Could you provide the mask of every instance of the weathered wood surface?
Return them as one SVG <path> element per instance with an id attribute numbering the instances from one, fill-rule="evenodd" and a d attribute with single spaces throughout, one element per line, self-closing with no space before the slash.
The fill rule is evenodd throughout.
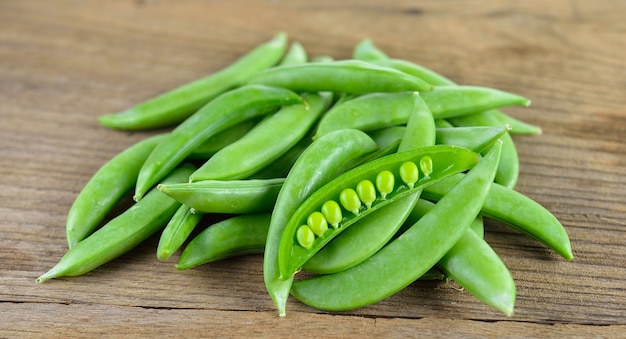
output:
<path id="1" fill-rule="evenodd" d="M 618 1 L 420 1 L 174 1 L 61 1 L 0 1 L 0 297 L 0 337 L 45 336 L 266 336 L 389 337 L 461 335 L 472 337 L 542 337 L 546 336 L 615 337 L 626 334 L 626 142 L 626 3 Z M 569 263 L 535 242 L 500 225 L 489 223 L 486 237 L 511 270 L 518 287 L 516 314 L 508 319 L 450 283 L 418 282 L 385 301 L 359 310 L 337 314 L 320 313 L 290 298 L 287 318 L 278 318 L 262 282 L 262 257 L 247 256 L 180 272 L 170 263 L 155 260 L 156 237 L 131 252 L 85 276 L 35 284 L 34 279 L 56 263 L 66 249 L 64 218 L 76 194 L 102 163 L 150 133 L 112 131 L 97 125 L 96 116 L 125 108 L 171 88 L 221 68 L 281 29 L 304 44 L 310 54 L 347 58 L 358 41 L 367 36 L 392 56 L 419 62 L 446 75 L 460 83 L 495 87 L 524 95 L 534 100 L 531 108 L 513 108 L 505 111 L 543 128 L 542 136 L 515 136 L 521 162 L 518 190 L 537 200 L 555 214 L 568 230 L 576 259 Z"/>

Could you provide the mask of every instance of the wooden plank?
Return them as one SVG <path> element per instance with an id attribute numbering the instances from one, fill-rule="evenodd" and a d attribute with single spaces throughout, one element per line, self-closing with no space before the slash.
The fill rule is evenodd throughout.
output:
<path id="1" fill-rule="evenodd" d="M 25 332 L 34 336 L 157 335 L 203 335 L 208 327 L 221 336 L 258 336 L 314 334 L 339 337 L 356 335 L 368 337 L 454 334 L 479 337 L 565 335 L 616 337 L 626 326 L 626 251 L 625 247 L 626 177 L 625 151 L 626 115 L 624 3 L 609 1 L 528 1 L 517 3 L 486 1 L 475 7 L 466 1 L 425 1 L 417 3 L 306 1 L 275 2 L 129 1 L 114 2 L 57 0 L 0 2 L 0 249 L 0 336 L 15 337 Z M 278 319 L 262 282 L 262 256 L 249 255 L 181 272 L 173 268 L 177 255 L 168 263 L 156 261 L 156 236 L 126 255 L 82 277 L 65 278 L 39 285 L 33 280 L 56 263 L 66 250 L 64 218 L 75 196 L 98 167 L 127 146 L 156 132 L 125 132 L 109 130 L 96 124 L 98 115 L 122 109 L 221 68 L 281 29 L 303 44 L 311 55 L 330 55 L 338 59 L 350 57 L 354 45 L 367 36 L 392 56 L 424 64 L 461 83 L 495 87 L 521 94 L 534 100 L 530 108 L 511 108 L 504 111 L 543 128 L 540 136 L 514 136 L 522 165 L 517 189 L 544 205 L 560 219 L 570 235 L 575 259 L 569 263 L 529 238 L 496 223 L 488 222 L 486 238 L 509 267 L 518 286 L 516 314 L 510 319 L 484 305 L 451 282 L 417 282 L 384 301 L 359 310 L 335 314 L 320 313 L 290 298 L 287 319 Z M 108 332 L 115 325 L 119 332 Z"/>

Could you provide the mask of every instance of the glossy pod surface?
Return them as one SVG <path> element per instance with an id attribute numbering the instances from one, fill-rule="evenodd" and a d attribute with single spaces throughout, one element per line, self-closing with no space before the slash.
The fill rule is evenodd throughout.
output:
<path id="1" fill-rule="evenodd" d="M 277 63 L 284 53 L 287 43 L 287 36 L 283 33 L 277 33 L 274 38 L 267 42 L 258 46 L 254 49 L 229 66 L 201 79 L 186 84 L 146 101 L 120 113 L 104 115 L 99 118 L 99 122 L 103 125 L 112 128 L 128 130 L 133 130 L 157 128 L 167 126 L 181 122 L 214 98 L 223 93 L 244 82 L 252 75 Z"/>
<path id="2" fill-rule="evenodd" d="M 500 147 L 498 143 L 478 164 L 471 169 L 465 179 L 437 203 L 435 207 L 399 237 L 362 263 L 349 269 L 333 274 L 319 276 L 294 282 L 291 293 L 303 303 L 321 310 L 334 311 L 343 311 L 362 307 L 379 301 L 404 288 L 428 271 L 460 238 L 478 214 L 493 179 L 499 158 Z M 449 213 L 454 210 L 458 213 Z"/>
<path id="3" fill-rule="evenodd" d="M 282 277 L 286 278 L 291 276 L 310 258 L 335 236 L 361 218 L 380 208 L 450 175 L 469 169 L 479 161 L 481 155 L 460 147 L 439 145 L 411 150 L 386 156 L 353 169 L 332 180 L 317 191 L 301 204 L 291 217 L 284 231 L 280 245 L 279 262 Z M 348 203 L 342 203 L 341 215 L 342 219 L 337 225 L 333 225 L 321 236 L 316 237 L 312 243 L 303 246 L 299 241 L 297 234 L 298 229 L 307 224 L 307 219 L 311 213 L 322 210 L 322 205 L 328 201 L 340 202 L 344 197 L 350 199 Z M 377 183 L 382 172 L 384 176 L 383 183 L 378 185 L 378 189 L 370 207 L 361 203 L 361 198 L 356 191 L 349 191 L 357 188 L 360 182 L 365 181 Z M 429 173 L 419 172 L 425 167 L 419 165 L 424 158 L 429 158 L 432 163 L 432 169 Z M 392 184 L 381 190 L 388 183 Z"/>
<path id="4" fill-rule="evenodd" d="M 161 184 L 157 186 L 163 193 L 192 208 L 192 212 L 232 214 L 245 214 L 265 212 L 271 211 L 285 180 L 283 177 L 273 179 L 253 179 L 231 180 L 206 180 L 193 183 Z"/>
<path id="5" fill-rule="evenodd" d="M 314 141 L 301 155 L 291 169 L 279 194 L 273 211 L 264 254 L 264 281 L 267 289 L 278 310 L 279 316 L 285 316 L 287 299 L 291 288 L 292 278 L 281 279 L 280 274 L 278 260 L 279 247 L 281 238 L 290 217 L 302 202 L 320 187 L 335 177 L 338 169 L 346 162 L 375 150 L 377 146 L 375 142 L 362 131 L 347 129 L 330 133 Z"/>
<path id="6" fill-rule="evenodd" d="M 200 145 L 212 136 L 224 130 L 248 119 L 268 113 L 283 105 L 288 105 L 302 102 L 300 96 L 288 90 L 260 85 L 250 85 L 241 87 L 219 96 L 176 127 L 165 139 L 160 142 L 150 155 L 139 172 L 134 198 L 136 201 L 140 200 L 144 193 L 156 184 Z"/>
<path id="7" fill-rule="evenodd" d="M 125 253 L 164 227 L 180 206 L 180 203 L 154 188 L 141 201 L 136 203 L 124 212 L 109 222 L 85 239 L 69 250 L 53 268 L 36 280 L 42 282 L 52 278 L 64 276 L 76 276 L 84 274 L 104 264 Z M 182 182 L 187 181 L 194 168 L 183 166 L 171 173 L 163 182 Z"/>
<path id="8" fill-rule="evenodd" d="M 328 91 L 342 93 L 362 94 L 380 92 L 423 91 L 430 91 L 433 87 L 420 79 L 390 68 L 382 67 L 368 63 L 355 60 L 343 60 L 341 61 L 330 61 L 281 66 L 267 69 L 257 74 L 250 79 L 249 84 L 261 84 L 289 89 L 299 92 L 319 92 Z"/>

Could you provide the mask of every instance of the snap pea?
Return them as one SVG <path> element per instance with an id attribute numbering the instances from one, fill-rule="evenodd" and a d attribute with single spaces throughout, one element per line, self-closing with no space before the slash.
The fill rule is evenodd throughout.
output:
<path id="1" fill-rule="evenodd" d="M 66 222 L 66 236 L 69 248 L 73 247 L 92 233 L 100 224 L 112 209 L 135 185 L 140 168 L 158 143 L 166 137 L 163 133 L 143 140 L 121 152 L 111 159 L 96 171 L 77 196 L 69 210 Z"/>
<path id="2" fill-rule="evenodd" d="M 339 60 L 341 61 L 320 62 L 273 67 L 260 72 L 251 78 L 247 83 L 252 84 L 261 84 L 285 88 L 300 92 L 321 92 L 326 91 L 344 93 L 362 94 L 378 92 L 423 91 L 430 91 L 433 87 L 419 79 L 396 70 L 356 60 Z"/>
<path id="3" fill-rule="evenodd" d="M 207 139 L 203 144 L 195 148 L 188 157 L 188 159 L 197 160 L 206 160 L 225 147 L 240 139 L 254 127 L 259 121 L 253 118 L 242 122 L 220 132 Z"/>
<path id="4" fill-rule="evenodd" d="M 318 136 L 333 130 L 343 128 L 354 128 L 366 131 L 394 125 L 405 124 L 411 112 L 412 102 L 418 96 L 426 102 L 435 119 L 448 118 L 473 113 L 478 111 L 511 105 L 526 105 L 530 102 L 524 98 L 514 94 L 484 87 L 470 86 L 451 86 L 447 87 L 437 87 L 433 91 L 419 93 L 411 92 L 389 93 L 375 93 L 358 97 L 333 107 L 323 116 L 318 125 L 316 135 Z"/>
<path id="5" fill-rule="evenodd" d="M 360 219 L 378 209 L 414 192 L 418 191 L 438 180 L 470 168 L 478 162 L 480 156 L 476 153 L 460 147 L 439 145 L 414 149 L 394 154 L 375 160 L 344 173 L 320 188 L 301 204 L 289 220 L 282 235 L 278 258 L 282 277 L 290 277 L 310 258 L 332 239 Z M 343 205 L 332 209 L 342 216 L 337 222 L 328 221 L 332 226 L 321 236 L 316 236 L 310 244 L 303 244 L 297 236 L 298 229 L 308 226 L 307 218 L 314 212 L 323 210 L 323 205 L 328 201 L 339 202 Z M 377 184 L 375 199 L 369 208 L 362 203 L 362 198 L 352 191 L 362 180 Z M 341 203 L 342 197 L 351 198 L 352 204 Z"/>
<path id="6" fill-rule="evenodd" d="M 501 126 L 509 125 L 511 129 L 508 133 L 515 134 L 526 134 L 537 135 L 542 133 L 541 127 L 533 125 L 515 118 L 502 112 L 498 110 L 489 110 L 483 114 L 493 115 L 499 122 Z"/>
<path id="7" fill-rule="evenodd" d="M 228 92 L 216 98 L 179 125 L 163 140 L 155 148 L 142 167 L 139 173 L 134 197 L 136 201 L 140 200 L 144 193 L 152 187 L 191 153 L 197 147 L 214 135 L 245 120 L 264 114 L 281 106 L 298 103 L 302 101 L 301 97 L 289 90 L 259 85 L 247 85 Z"/>
<path id="8" fill-rule="evenodd" d="M 251 176 L 251 178 L 258 179 L 281 178 L 286 177 L 289 171 L 299 157 L 304 151 L 311 144 L 313 135 L 312 131 L 309 131 L 309 133 L 283 155 L 278 159 Z"/>
<path id="9" fill-rule="evenodd" d="M 219 151 L 209 159 L 195 172 L 190 177 L 190 182 L 219 179 L 242 179 L 248 177 L 279 158 L 304 137 L 311 127 L 326 110 L 332 99 L 332 93 L 325 92 L 320 94 L 312 94 L 302 95 L 307 104 L 297 104 L 281 108 L 278 112 L 269 115 L 244 136 L 237 141 Z"/>
<path id="10" fill-rule="evenodd" d="M 263 253 L 271 217 L 271 213 L 262 213 L 260 214 L 238 215 L 221 221 L 206 228 L 190 241 L 183 251 L 176 266 L 177 270 L 182 270 L 189 269 L 204 264 L 217 261 L 234 256 L 257 253 Z"/>
<path id="11" fill-rule="evenodd" d="M 481 211 L 481 215 L 509 226 L 537 240 L 553 250 L 567 260 L 573 259 L 570 241 L 566 231 L 557 218 L 544 207 L 535 201 L 521 193 L 498 184 L 494 183 L 491 187 Z M 463 178 L 463 174 L 457 174 L 425 188 L 422 194 L 424 198 L 435 201 L 442 198 L 450 190 Z"/>
<path id="12" fill-rule="evenodd" d="M 346 229 L 348 224 L 345 217 L 337 218 L 333 221 L 328 214 L 325 208 L 329 203 L 334 204 L 336 200 L 328 200 L 322 204 L 321 211 L 327 219 L 331 220 L 334 228 L 342 228 L 335 238 L 320 249 L 317 253 L 313 253 L 300 265 L 306 269 L 320 273 L 327 273 L 336 272 L 356 265 L 369 257 L 383 246 L 397 231 L 411 212 L 419 197 L 421 190 L 416 186 L 411 188 L 412 192 L 394 203 L 390 203 L 386 206 L 373 205 L 379 198 L 391 202 L 394 198 L 392 193 L 395 187 L 395 179 L 392 172 L 383 170 L 376 175 L 375 186 L 370 180 L 362 180 L 356 184 L 357 194 L 359 198 L 371 212 L 369 216 L 359 215 L 362 219 L 357 222 L 355 217 L 353 222 L 359 226 Z M 414 110 L 408 122 L 398 147 L 399 152 L 435 145 L 435 126 L 433 117 L 426 104 L 419 98 L 415 101 Z M 433 171 L 429 162 L 425 165 L 423 156 L 420 161 L 422 175 L 431 176 Z M 331 211 L 340 212 L 336 205 Z M 371 191 L 365 195 L 363 187 Z M 376 188 L 380 191 L 380 197 L 377 196 Z M 317 234 L 321 237 L 326 237 L 326 234 Z M 311 226 L 307 219 L 307 226 Z M 309 217 L 318 212 L 313 212 Z M 307 264 L 312 259 L 313 263 Z"/>
<path id="13" fill-rule="evenodd" d="M 514 188 L 519 177 L 519 159 L 515 144 L 510 134 L 507 133 L 501 137 L 503 143 L 502 150 L 502 158 L 494 181 L 509 188 Z M 482 111 L 482 112 L 464 116 L 449 119 L 451 123 L 457 126 L 500 126 L 500 121 L 494 116 L 489 114 L 489 111 Z"/>
<path id="14" fill-rule="evenodd" d="M 207 180 L 190 183 L 161 184 L 157 186 L 159 190 L 178 201 L 192 208 L 192 213 L 248 214 L 271 211 L 285 180 L 283 177 L 273 179 L 253 179 L 231 180 Z"/>
<path id="15" fill-rule="evenodd" d="M 300 43 L 294 40 L 278 65 L 287 65 L 302 64 L 308 62 L 308 56 L 304 46 Z"/>
<path id="16" fill-rule="evenodd" d="M 206 104 L 219 95 L 243 83 L 254 74 L 275 64 L 280 60 L 287 46 L 287 35 L 281 32 L 277 34 L 269 41 L 260 45 L 230 65 L 208 76 L 181 86 L 119 113 L 103 115 L 98 119 L 101 124 L 110 128 L 131 130 L 157 128 L 175 124 L 182 121 Z"/>
<path id="17" fill-rule="evenodd" d="M 363 132 L 357 130 L 345 129 L 327 134 L 314 141 L 300 156 L 288 174 L 284 184 L 280 191 L 273 211 L 264 254 L 264 281 L 267 289 L 278 310 L 279 316 L 286 316 L 286 304 L 293 279 L 289 276 L 281 279 L 278 263 L 278 251 L 282 234 L 289 219 L 298 206 L 311 194 L 334 177 L 337 171 L 344 162 L 375 150 L 377 146 L 373 140 Z"/>
<path id="18" fill-rule="evenodd" d="M 191 233 L 201 221 L 204 215 L 199 213 L 195 213 L 189 205 L 181 205 L 174 215 L 162 231 L 157 248 L 156 255 L 159 260 L 166 261 L 178 250 L 187 239 Z"/>
<path id="19" fill-rule="evenodd" d="M 454 280 L 466 290 L 483 302 L 501 311 L 510 317 L 513 313 L 516 296 L 516 289 L 514 281 L 508 269 L 497 254 L 482 237 L 482 229 L 476 230 L 470 227 L 454 245 L 437 263 L 437 267 L 450 278 Z M 421 199 L 407 219 L 408 225 L 416 222 L 430 210 L 434 207 L 433 203 Z"/>
<path id="20" fill-rule="evenodd" d="M 404 288 L 417 279 L 437 263 L 461 237 L 478 214 L 493 179 L 499 158 L 500 147 L 497 143 L 488 154 L 470 170 L 465 178 L 443 198 L 423 217 L 399 237 L 363 262 L 349 269 L 333 274 L 319 276 L 294 282 L 291 291 L 294 296 L 305 304 L 321 310 L 342 311 L 365 306 L 381 300 Z"/>
<path id="21" fill-rule="evenodd" d="M 127 210 L 109 222 L 85 239 L 70 249 L 66 253 L 54 267 L 44 274 L 37 278 L 37 282 L 43 282 L 53 278 L 64 276 L 76 276 L 85 274 L 127 252 L 164 227 L 180 206 L 180 203 L 157 190 L 153 188 L 141 201 L 136 203 Z M 183 165 L 173 171 L 164 179 L 164 183 L 186 181 L 195 168 L 188 165 Z"/>

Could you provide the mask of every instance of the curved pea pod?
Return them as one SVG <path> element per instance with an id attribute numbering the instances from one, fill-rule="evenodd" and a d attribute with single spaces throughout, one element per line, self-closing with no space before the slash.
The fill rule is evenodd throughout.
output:
<path id="1" fill-rule="evenodd" d="M 509 226 L 537 240 L 553 250 L 567 260 L 573 259 L 570 241 L 565 229 L 555 216 L 537 202 L 519 192 L 495 183 L 491 187 L 481 211 L 481 215 Z M 463 174 L 457 174 L 430 186 L 424 189 L 422 197 L 435 201 L 439 200 L 463 178 Z"/>
<path id="2" fill-rule="evenodd" d="M 270 223 L 271 213 L 262 213 L 260 214 L 239 215 L 221 221 L 209 226 L 192 239 L 187 245 L 181 254 L 179 261 L 175 267 L 179 270 L 189 269 L 204 264 L 214 262 L 231 257 L 248 254 L 263 253 L 265 247 L 266 239 Z"/>
<path id="3" fill-rule="evenodd" d="M 281 32 L 275 35 L 273 39 L 257 47 L 230 65 L 208 76 L 181 86 L 119 113 L 103 115 L 98 119 L 101 124 L 110 128 L 129 130 L 147 129 L 163 127 L 181 122 L 217 96 L 244 82 L 255 73 L 272 66 L 280 60 L 287 46 L 287 35 Z"/>
<path id="4" fill-rule="evenodd" d="M 358 220 L 378 209 L 453 174 L 472 168 L 480 160 L 480 155 L 464 148 L 453 146 L 439 145 L 410 150 L 380 158 L 346 172 L 331 181 L 319 189 L 300 205 L 288 222 L 282 235 L 278 257 L 281 276 L 285 279 L 292 276 L 309 259 L 336 236 Z M 314 229 L 318 225 L 309 225 L 308 219 L 311 214 L 322 211 L 324 204 L 335 201 L 335 207 L 326 214 L 338 216 L 332 218 L 326 217 L 327 223 L 331 225 L 327 230 L 311 239 L 301 239 L 298 233 L 307 227 Z M 364 181 L 376 183 L 375 190 L 369 189 L 365 194 L 359 194 L 359 184 Z"/>
<path id="5" fill-rule="evenodd" d="M 414 193 L 399 199 L 393 203 L 382 207 L 357 222 L 323 247 L 323 248 L 302 265 L 302 270 L 318 274 L 329 274 L 338 272 L 352 267 L 366 259 L 382 247 L 395 233 L 406 219 L 417 199 L 419 192 Z"/>
<path id="6" fill-rule="evenodd" d="M 294 41 L 283 57 L 278 65 L 287 65 L 302 64 L 308 62 L 308 56 L 305 48 L 300 42 Z"/>
<path id="7" fill-rule="evenodd" d="M 510 130 L 509 133 L 514 134 L 528 134 L 535 135 L 542 134 L 542 130 L 540 126 L 533 125 L 515 118 L 511 116 L 506 114 L 499 110 L 491 110 L 484 113 L 492 116 L 499 121 L 501 126 L 510 126 Z"/>
<path id="8" fill-rule="evenodd" d="M 303 201 L 320 187 L 335 177 L 338 169 L 345 163 L 355 158 L 376 150 L 377 144 L 365 133 L 357 130 L 345 129 L 330 133 L 314 141 L 301 155 L 291 169 L 279 194 L 273 211 L 264 254 L 264 264 L 263 268 L 265 285 L 278 310 L 279 316 L 285 316 L 287 300 L 293 279 L 289 277 L 281 278 L 278 263 L 278 257 L 280 241 L 286 225 L 293 213 Z"/>
<path id="9" fill-rule="evenodd" d="M 283 177 L 273 179 L 254 179 L 232 180 L 208 180 L 191 183 L 161 184 L 157 186 L 159 190 L 180 202 L 192 208 L 192 213 L 248 214 L 271 211 L 281 188 L 285 180 Z"/>
<path id="10" fill-rule="evenodd" d="M 307 103 L 285 106 L 277 112 L 267 116 L 249 132 L 240 139 L 216 153 L 191 175 L 190 182 L 221 179 L 244 179 L 277 160 L 307 134 L 311 127 L 325 111 L 332 101 L 332 93 L 325 92 L 320 94 L 310 94 L 303 96 Z"/>
<path id="11" fill-rule="evenodd" d="M 313 134 L 310 132 L 278 159 L 251 176 L 251 178 L 256 179 L 285 178 L 292 167 L 305 149 L 309 147 L 312 141 Z"/>
<path id="12" fill-rule="evenodd" d="M 498 143 L 480 162 L 470 170 L 464 180 L 458 184 L 423 217 L 400 236 L 362 263 L 346 270 L 333 274 L 319 276 L 294 282 L 291 292 L 297 299 L 310 306 L 325 311 L 342 311 L 362 307 L 379 301 L 406 287 L 425 273 L 440 260 L 461 237 L 478 214 L 494 177 L 499 157 L 500 148 Z"/>
<path id="13" fill-rule="evenodd" d="M 162 231 L 157 248 L 156 256 L 161 261 L 167 261 L 173 253 L 177 251 L 187 239 L 190 234 L 203 218 L 203 214 L 195 213 L 190 206 L 185 205 L 181 205 L 172 218 Z"/>
<path id="14" fill-rule="evenodd" d="M 165 133 L 145 139 L 126 149 L 112 158 L 100 168 L 94 174 L 76 197 L 68 213 L 66 221 L 66 236 L 69 248 L 73 247 L 92 233 L 100 224 L 117 203 L 134 187 L 140 168 L 158 143 L 165 138 Z"/>
<path id="15" fill-rule="evenodd" d="M 501 137 L 501 141 L 503 142 L 501 159 L 495 179 L 496 183 L 500 184 L 512 189 L 516 185 L 519 175 L 519 159 L 516 147 L 515 146 L 514 141 L 509 133 L 507 133 Z M 498 119 L 487 111 L 482 111 L 482 112 L 454 118 L 451 118 L 450 121 L 453 125 L 461 127 L 466 126 L 501 126 L 500 120 Z"/>
<path id="16" fill-rule="evenodd" d="M 465 147 L 476 152 L 481 153 L 489 149 L 501 138 L 507 133 L 508 128 L 499 126 L 474 126 L 470 127 L 436 128 L 436 139 L 437 144 L 456 145 Z"/>
<path id="17" fill-rule="evenodd" d="M 499 310 L 510 317 L 513 313 L 516 296 L 516 288 L 515 283 L 508 269 L 497 254 L 482 237 L 483 229 L 480 215 L 470 227 L 454 245 L 438 262 L 436 267 L 449 277 L 457 282 L 466 290 L 486 304 Z M 407 224 L 413 224 L 434 207 L 433 203 L 421 199 L 407 219 Z"/>
<path id="18" fill-rule="evenodd" d="M 260 72 L 251 78 L 247 83 L 252 84 L 261 84 L 289 89 L 299 92 L 322 92 L 326 91 L 343 93 L 362 94 L 379 92 L 430 91 L 433 87 L 420 79 L 390 68 L 377 66 L 372 64 L 356 60 L 341 60 L 337 61 L 320 62 L 273 67 Z"/>
<path id="19" fill-rule="evenodd" d="M 214 135 L 241 122 L 270 112 L 284 105 L 289 105 L 302 102 L 301 97 L 294 92 L 284 89 L 258 85 L 248 85 L 228 92 L 218 97 L 209 103 L 179 125 L 163 140 L 155 148 L 142 167 L 139 173 L 134 197 L 136 201 L 140 200 L 144 193 L 156 184 L 200 145 Z"/>
<path id="20" fill-rule="evenodd" d="M 157 190 L 153 188 L 145 197 L 118 216 L 111 220 L 91 235 L 70 249 L 66 253 L 54 267 L 38 278 L 36 282 L 43 282 L 50 279 L 65 276 L 77 276 L 87 273 L 127 252 L 163 228 L 179 208 L 180 203 Z M 165 178 L 164 183 L 186 181 L 195 168 L 185 165 L 174 170 Z"/>
<path id="21" fill-rule="evenodd" d="M 245 136 L 258 122 L 257 119 L 251 119 L 242 122 L 220 132 L 209 138 L 201 145 L 194 149 L 188 157 L 189 159 L 198 160 L 204 160 L 208 159 L 220 150 Z"/>

